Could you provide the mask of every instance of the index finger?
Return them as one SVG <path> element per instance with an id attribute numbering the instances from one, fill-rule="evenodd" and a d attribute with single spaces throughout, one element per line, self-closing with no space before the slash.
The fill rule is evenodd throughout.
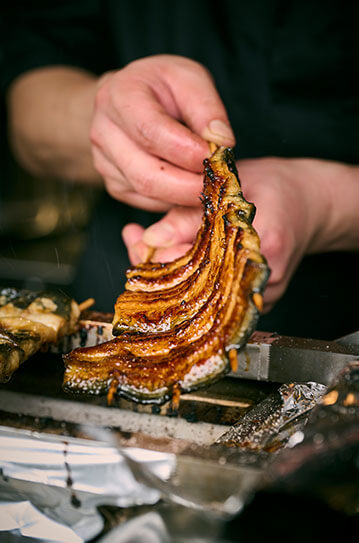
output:
<path id="1" fill-rule="evenodd" d="M 208 145 L 204 138 L 225 145 L 234 145 L 234 140 L 223 104 L 209 75 L 203 70 L 182 70 L 175 66 L 166 66 L 160 76 L 143 78 L 125 77 L 121 73 L 112 84 L 120 88 L 122 92 L 116 92 L 115 86 L 112 91 L 112 107 L 110 113 L 112 120 L 126 132 L 142 149 L 175 165 L 194 172 L 201 172 L 203 160 L 209 155 Z M 215 127 L 216 131 L 221 124 L 228 129 L 228 137 L 211 131 L 210 126 Z"/>

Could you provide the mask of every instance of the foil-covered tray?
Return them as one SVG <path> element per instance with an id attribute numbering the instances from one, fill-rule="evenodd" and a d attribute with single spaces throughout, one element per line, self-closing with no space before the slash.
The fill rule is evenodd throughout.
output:
<path id="1" fill-rule="evenodd" d="M 221 518 L 238 513 L 256 489 L 264 483 L 264 472 L 268 462 L 265 446 L 276 440 L 276 449 L 283 447 L 293 432 L 287 427 L 290 422 L 295 430 L 304 425 L 303 415 L 311 410 L 325 390 L 323 385 L 309 383 L 285 385 L 251 409 L 242 420 L 211 446 L 204 446 L 182 443 L 176 454 L 162 447 L 162 451 L 140 447 L 123 447 L 123 442 L 118 441 L 116 432 L 102 427 L 80 426 L 80 434 L 91 439 L 85 439 L 5 427 L 0 427 L 0 514 L 7 520 L 1 524 L 0 529 L 28 536 L 41 538 L 45 533 L 57 534 L 54 540 L 75 543 L 88 541 L 102 531 L 103 521 L 97 510 L 98 505 L 114 505 L 120 507 L 128 507 L 146 504 L 155 504 L 162 498 L 168 502 L 197 511 L 211 514 Z"/>
<path id="2" fill-rule="evenodd" d="M 97 510 L 98 506 L 103 504 L 127 507 L 135 505 L 156 503 L 160 497 L 160 492 L 137 481 L 128 465 L 127 461 L 116 448 L 98 442 L 82 439 L 45 434 L 37 434 L 29 431 L 0 427 L 0 519 L 0 541 L 2 531 L 8 530 L 32 537 L 58 533 L 58 541 L 70 542 L 87 541 L 97 535 L 103 528 L 103 520 Z M 126 454 L 159 478 L 167 479 L 172 471 L 175 458 L 173 454 L 137 448 L 127 448 Z"/>

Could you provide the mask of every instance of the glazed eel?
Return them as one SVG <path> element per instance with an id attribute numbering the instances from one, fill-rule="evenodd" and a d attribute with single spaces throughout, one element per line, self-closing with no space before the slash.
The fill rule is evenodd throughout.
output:
<path id="1" fill-rule="evenodd" d="M 80 311 L 76 302 L 60 292 L 54 291 L 33 292 L 25 289 L 21 290 L 13 288 L 2 288 L 0 292 L 0 382 L 6 382 L 24 361 L 40 349 L 44 343 L 56 343 L 63 335 L 73 333 L 76 328 Z"/>
<path id="2" fill-rule="evenodd" d="M 67 391 L 95 394 L 107 393 L 110 399 L 116 394 L 143 403 L 160 403 L 179 396 L 180 391 L 188 392 L 216 380 L 236 364 L 236 353 L 245 343 L 255 327 L 262 304 L 262 295 L 269 273 L 268 265 L 260 252 L 260 240 L 252 225 L 256 207 L 244 199 L 231 148 L 218 148 L 204 163 L 204 183 L 202 196 L 203 220 L 192 249 L 182 257 L 170 263 L 145 263 L 128 269 L 126 291 L 117 298 L 113 323 L 114 340 L 93 347 L 76 349 L 64 357 L 65 367 L 64 386 Z"/>

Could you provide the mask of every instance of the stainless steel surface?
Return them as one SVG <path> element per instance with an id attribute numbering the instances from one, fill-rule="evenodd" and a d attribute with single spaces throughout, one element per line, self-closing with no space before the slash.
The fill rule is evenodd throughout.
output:
<path id="1" fill-rule="evenodd" d="M 121 449 L 121 453 L 125 457 L 132 472 L 138 481 L 161 492 L 163 499 L 171 503 L 197 510 L 210 512 L 221 516 L 231 515 L 239 512 L 250 495 L 263 481 L 263 471 L 250 467 L 227 465 L 222 465 L 217 462 L 210 462 L 199 459 L 178 456 L 176 460 L 176 466 L 174 474 L 167 480 L 162 480 L 145 466 L 126 454 L 126 449 Z"/>
<path id="2" fill-rule="evenodd" d="M 359 330 L 355 332 L 351 333 L 344 336 L 338 339 L 337 342 L 343 345 L 351 345 L 359 348 Z"/>
<path id="3" fill-rule="evenodd" d="M 8 383 L 0 385 L 0 411 L 51 419 L 61 421 L 88 423 L 122 428 L 125 432 L 141 432 L 152 435 L 177 437 L 203 443 L 213 442 L 228 427 L 236 422 L 250 408 L 263 399 L 276 388 L 276 384 L 227 378 L 223 379 L 203 390 L 199 390 L 192 394 L 182 395 L 178 409 L 174 410 L 170 402 L 160 406 L 135 404 L 122 398 L 115 398 L 111 407 L 108 406 L 106 396 L 65 393 L 62 389 L 64 367 L 61 356 L 48 353 L 39 353 L 31 359 L 25 362 Z"/>
<path id="4" fill-rule="evenodd" d="M 110 446 L 118 449 L 137 481 L 159 491 L 163 499 L 174 504 L 201 511 L 207 511 L 222 516 L 235 514 L 241 509 L 253 490 L 263 483 L 263 466 L 233 464 L 225 462 L 226 457 L 219 453 L 214 458 L 206 458 L 202 453 L 202 449 L 196 445 L 195 449 L 199 456 L 195 457 L 189 446 L 174 457 L 173 468 L 168 476 L 164 478 L 161 474 L 146 466 L 140 455 L 134 455 L 131 449 L 121 446 L 116 440 L 116 433 L 104 428 L 88 426 L 83 426 L 83 432 L 98 441 L 106 443 Z"/>
<path id="5" fill-rule="evenodd" d="M 327 341 L 292 337 L 260 332 L 255 332 L 246 346 L 239 355 L 239 361 L 238 370 L 230 375 L 237 377 L 284 383 L 295 381 L 300 382 L 313 381 L 328 385 L 337 373 L 351 361 L 359 358 L 359 344 L 343 342 Z M 353 334 L 349 336 L 353 341 L 358 336 Z"/>
<path id="6" fill-rule="evenodd" d="M 230 373 L 230 376 L 254 380 L 287 383 L 292 381 L 303 382 L 312 381 L 328 385 L 336 374 L 349 362 L 359 357 L 359 332 L 343 337 L 337 341 L 328 341 L 285 336 L 266 332 L 254 332 L 246 345 L 238 354 L 238 367 L 236 371 Z M 110 321 L 104 322 L 98 321 L 89 319 L 81 322 L 81 331 L 65 339 L 53 352 L 67 352 L 79 346 L 88 346 L 101 343 L 111 339 L 112 325 Z"/>
<path id="7" fill-rule="evenodd" d="M 182 418 L 161 416 L 145 413 L 139 413 L 125 409 L 113 409 L 103 406 L 66 400 L 2 390 L 0 394 L 0 410 L 10 413 L 27 415 L 35 417 L 44 417 L 58 421 L 64 421 L 74 423 L 101 425 L 120 428 L 125 432 L 138 432 L 158 438 L 175 438 L 182 439 L 202 445 L 212 444 L 229 426 L 207 423 L 202 421 L 195 423 L 188 422 Z"/>

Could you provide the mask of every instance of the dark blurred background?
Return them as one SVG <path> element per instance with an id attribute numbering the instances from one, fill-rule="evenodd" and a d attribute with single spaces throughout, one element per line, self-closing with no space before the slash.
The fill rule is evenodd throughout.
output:
<path id="1" fill-rule="evenodd" d="M 5 96 L 0 96 L 0 164 L 1 168 L 0 201 L 0 286 L 11 286 L 37 289 L 57 287 L 67 292 L 70 288 L 78 261 L 85 243 L 85 230 L 90 218 L 91 211 L 99 193 L 94 187 L 83 186 L 52 180 L 35 178 L 23 170 L 17 163 L 12 155 L 7 138 Z M 0 70 L 1 68 L 1 48 L 0 50 Z"/>

